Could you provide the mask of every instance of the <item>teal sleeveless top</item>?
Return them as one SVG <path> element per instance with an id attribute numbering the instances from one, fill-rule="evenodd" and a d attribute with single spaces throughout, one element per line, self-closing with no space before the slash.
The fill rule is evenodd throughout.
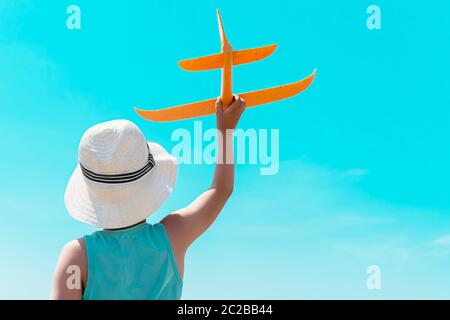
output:
<path id="1" fill-rule="evenodd" d="M 160 223 L 152 225 L 147 223 L 142 223 L 130 228 L 110 231 L 103 230 L 84 237 L 86 247 L 88 270 L 87 281 L 83 296 L 83 300 L 128 300 L 132 299 L 137 300 L 173 300 L 181 298 L 182 286 L 182 280 L 178 271 L 174 255 L 164 226 Z"/>

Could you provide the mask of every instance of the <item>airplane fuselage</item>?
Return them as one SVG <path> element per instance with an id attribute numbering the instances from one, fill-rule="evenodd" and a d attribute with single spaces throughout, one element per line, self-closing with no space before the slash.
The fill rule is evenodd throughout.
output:
<path id="1" fill-rule="evenodd" d="M 222 72 L 221 94 L 221 98 L 223 106 L 226 107 L 230 105 L 233 100 L 232 85 L 232 77 L 233 57 L 233 53 L 230 45 L 229 49 L 227 49 L 222 51 L 224 58 L 224 62 Z"/>
<path id="2" fill-rule="evenodd" d="M 233 50 L 231 46 L 226 37 L 221 18 L 219 11 L 217 10 L 218 21 L 221 41 L 222 47 L 223 63 L 222 72 L 221 95 L 222 104 L 224 108 L 228 107 L 233 101 L 232 86 L 232 78 L 233 56 Z"/>

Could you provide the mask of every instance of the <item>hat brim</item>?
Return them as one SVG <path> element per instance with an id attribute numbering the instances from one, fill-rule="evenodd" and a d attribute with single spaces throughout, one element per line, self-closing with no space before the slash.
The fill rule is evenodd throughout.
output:
<path id="1" fill-rule="evenodd" d="M 151 171 L 136 181 L 120 184 L 108 184 L 95 182 L 86 178 L 83 174 L 79 165 L 75 169 L 66 188 L 64 199 L 65 205 L 70 215 L 74 218 L 82 222 L 96 227 L 108 229 L 121 228 L 133 225 L 144 220 L 158 209 L 172 191 L 175 184 L 177 172 L 177 160 L 161 146 L 155 143 L 147 142 L 156 164 Z"/>

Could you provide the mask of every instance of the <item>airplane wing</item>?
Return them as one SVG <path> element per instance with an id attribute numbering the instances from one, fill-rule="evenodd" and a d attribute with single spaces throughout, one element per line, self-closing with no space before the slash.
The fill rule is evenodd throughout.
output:
<path id="1" fill-rule="evenodd" d="M 135 111 L 142 117 L 147 120 L 158 122 L 166 122 L 180 120 L 209 115 L 215 113 L 215 104 L 216 98 L 211 99 L 193 103 L 183 105 L 159 110 L 142 110 L 135 108 Z"/>
<path id="2" fill-rule="evenodd" d="M 217 69 L 223 67 L 223 53 L 216 54 L 202 57 L 186 60 L 180 61 L 179 64 L 182 69 L 189 71 L 199 71 Z M 271 55 L 275 50 L 277 46 L 276 44 L 266 46 L 242 50 L 237 50 L 233 51 L 233 65 L 238 65 L 252 62 L 261 60 Z"/>
<path id="3" fill-rule="evenodd" d="M 251 107 L 285 99 L 293 96 L 305 90 L 312 82 L 316 73 L 315 69 L 312 74 L 306 78 L 297 82 L 293 83 L 265 89 L 239 94 L 247 103 L 247 107 Z"/>
<path id="4" fill-rule="evenodd" d="M 135 111 L 142 117 L 147 120 L 158 122 L 163 122 L 174 121 L 210 115 L 215 113 L 215 104 L 216 98 L 160 110 L 142 110 L 135 108 Z M 254 91 L 240 94 L 240 95 L 246 102 L 248 107 L 252 107 L 288 98 L 301 92 L 307 88 L 312 82 L 316 73 L 316 69 L 312 74 L 303 80 L 289 84 L 271 88 Z"/>
<path id="5" fill-rule="evenodd" d="M 239 65 L 261 60 L 269 56 L 276 50 L 277 46 L 278 45 L 274 44 L 262 47 L 249 49 L 233 51 L 233 65 Z"/>

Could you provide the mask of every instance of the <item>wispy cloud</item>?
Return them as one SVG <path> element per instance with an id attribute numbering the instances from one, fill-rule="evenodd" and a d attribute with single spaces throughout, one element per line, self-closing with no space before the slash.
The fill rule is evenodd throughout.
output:
<path id="1" fill-rule="evenodd" d="M 296 270 L 296 275 L 282 273 L 275 276 L 269 271 L 252 274 L 240 279 L 239 283 L 250 283 L 262 277 L 273 286 L 281 282 L 290 283 L 294 289 L 291 294 L 286 293 L 283 297 L 297 297 L 302 294 L 307 296 L 316 291 L 321 284 L 326 283 L 328 288 L 342 288 L 342 281 L 365 288 L 366 266 L 373 264 L 379 265 L 389 277 L 390 290 L 382 291 L 387 296 L 401 298 L 406 294 L 418 297 L 424 292 L 419 284 L 414 292 L 408 285 L 411 277 L 417 277 L 433 286 L 439 284 L 438 270 L 431 280 L 429 275 L 414 272 L 425 266 L 435 266 L 440 263 L 446 247 L 441 248 L 437 254 L 430 254 L 430 235 L 435 233 L 444 222 L 450 223 L 449 215 L 435 210 L 414 207 L 399 203 L 391 203 L 364 192 L 364 180 L 369 170 L 339 169 L 318 165 L 303 160 L 281 161 L 279 175 L 261 178 L 254 169 L 238 171 L 238 181 L 235 194 L 220 218 L 220 223 L 214 226 L 218 232 L 206 234 L 211 240 L 198 247 L 196 254 L 200 256 L 210 248 L 218 248 L 227 235 L 227 246 L 222 248 L 224 258 L 229 254 L 239 258 L 235 264 L 241 268 L 244 260 L 247 270 L 262 270 L 261 261 L 265 262 L 264 267 L 275 269 Z M 232 263 L 217 255 L 214 262 L 225 266 Z M 239 281 L 228 278 L 223 280 L 223 285 L 237 286 Z M 199 277 L 211 272 L 207 267 L 197 269 Z M 336 278 L 336 273 L 327 274 L 327 267 L 330 263 L 340 276 Z M 342 297 L 342 291 L 330 292 L 330 297 Z M 445 238 L 436 242 L 443 244 L 450 243 L 450 239 Z M 316 273 L 320 273 L 320 280 L 310 277 Z M 223 269 L 222 273 L 228 273 L 229 269 Z M 271 294 L 263 292 L 263 296 Z"/>
<path id="2" fill-rule="evenodd" d="M 22 207 L 17 202 L 6 199 L 0 199 L 0 212 L 17 212 Z"/>
<path id="3" fill-rule="evenodd" d="M 445 235 L 434 239 L 426 244 L 427 246 L 427 255 L 434 257 L 445 258 L 450 255 L 450 233 L 449 235 Z"/>
<path id="4" fill-rule="evenodd" d="M 389 203 L 372 197 L 362 191 L 360 178 L 368 173 L 367 169 L 358 168 L 339 170 L 306 162 L 301 160 L 281 162 L 280 172 L 277 176 L 259 179 L 257 183 L 253 183 L 251 178 L 242 178 L 250 182 L 245 187 L 246 192 L 238 190 L 240 197 L 232 201 L 236 207 L 229 209 L 242 211 L 240 225 L 235 225 L 231 218 L 227 227 L 237 234 L 245 234 L 255 236 L 282 236 L 298 243 L 307 241 L 312 246 L 321 244 L 329 248 L 360 260 L 374 261 L 390 261 L 396 263 L 404 263 L 413 255 L 419 256 L 426 253 L 426 237 L 421 230 L 432 225 L 432 220 L 445 215 L 430 210 Z M 450 245 L 450 236 L 436 240 L 436 243 Z"/>
<path id="5" fill-rule="evenodd" d="M 361 177 L 362 177 L 368 174 L 368 170 L 363 168 L 353 168 L 346 171 L 345 172 L 348 176 Z"/>
<path id="6" fill-rule="evenodd" d="M 383 216 L 378 216 L 374 215 L 368 216 L 360 214 L 340 214 L 336 216 L 337 220 L 350 226 L 365 226 L 369 225 L 388 224 L 392 224 L 396 222 L 395 217 Z"/>
<path id="7" fill-rule="evenodd" d="M 436 246 L 450 246 L 450 235 L 446 235 L 441 237 L 440 237 L 432 241 L 432 244 Z"/>
<path id="8" fill-rule="evenodd" d="M 385 262 L 394 263 L 405 263 L 410 257 L 412 253 L 413 255 L 413 250 L 404 246 L 387 241 L 379 244 L 376 243 L 372 244 L 366 244 L 368 243 L 360 244 L 351 243 L 341 244 L 334 244 L 333 247 L 337 251 L 353 257 L 364 261 L 367 263 L 387 263 Z"/>

